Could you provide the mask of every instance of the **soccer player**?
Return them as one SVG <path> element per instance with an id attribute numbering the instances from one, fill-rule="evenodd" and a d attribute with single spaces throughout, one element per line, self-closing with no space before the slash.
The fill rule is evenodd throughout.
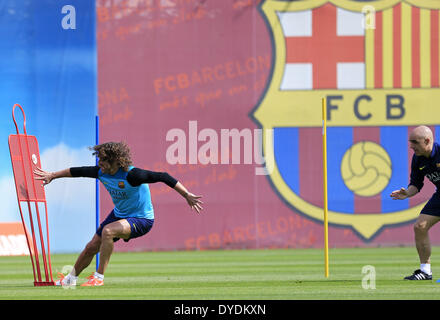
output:
<path id="1" fill-rule="evenodd" d="M 99 227 L 91 240 L 79 256 L 71 272 L 66 277 L 62 276 L 60 280 L 56 281 L 56 285 L 75 286 L 78 276 L 91 262 L 96 254 L 100 251 L 100 259 L 98 269 L 82 286 L 100 286 L 104 284 L 104 274 L 114 247 L 114 243 L 120 239 L 127 241 L 147 234 L 152 228 L 154 221 L 154 212 L 148 184 L 152 183 L 161 182 L 176 190 L 179 194 L 185 198 L 189 206 L 199 214 L 202 209 L 200 197 L 191 193 L 177 180 L 165 172 L 155 172 L 133 167 L 129 147 L 124 143 L 107 142 L 93 147 L 93 154 L 99 157 L 98 166 L 74 167 L 55 172 L 46 172 L 40 169 L 35 170 L 36 179 L 42 180 L 45 186 L 55 179 L 67 177 L 83 177 L 96 178 L 100 180 L 109 193 L 114 204 L 114 208 Z"/>
<path id="2" fill-rule="evenodd" d="M 420 269 L 415 270 L 413 274 L 404 278 L 407 280 L 432 280 L 432 276 L 430 259 L 431 253 L 431 246 L 428 232 L 432 226 L 440 220 L 440 145 L 434 142 L 432 130 L 425 126 L 420 126 L 411 131 L 409 138 L 409 143 L 410 147 L 414 152 L 412 159 L 410 181 L 407 189 L 403 188 L 393 191 L 390 196 L 394 199 L 401 200 L 409 198 L 415 195 L 421 190 L 424 184 L 425 175 L 436 187 L 436 191 L 421 211 L 421 212 L 414 225 L 415 240 L 416 246 L 420 261 Z"/>

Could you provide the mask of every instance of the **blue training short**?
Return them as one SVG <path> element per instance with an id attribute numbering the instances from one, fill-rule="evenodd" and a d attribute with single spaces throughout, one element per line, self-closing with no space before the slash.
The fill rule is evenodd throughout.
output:
<path id="1" fill-rule="evenodd" d="M 106 218 L 100 225 L 96 232 L 97 235 L 102 236 L 102 231 L 105 225 L 106 225 L 119 220 L 125 219 L 129 222 L 131 229 L 131 233 L 129 238 L 123 241 L 127 242 L 131 239 L 139 237 L 144 235 L 148 233 L 152 228 L 154 223 L 154 219 L 139 218 L 131 217 L 126 218 L 122 218 L 115 216 L 113 209 L 110 214 Z M 113 238 L 114 243 L 121 238 Z"/>
<path id="2" fill-rule="evenodd" d="M 421 211 L 421 214 L 424 214 L 436 216 L 440 216 L 440 194 L 436 193 L 434 193 L 430 200 L 429 200 Z"/>

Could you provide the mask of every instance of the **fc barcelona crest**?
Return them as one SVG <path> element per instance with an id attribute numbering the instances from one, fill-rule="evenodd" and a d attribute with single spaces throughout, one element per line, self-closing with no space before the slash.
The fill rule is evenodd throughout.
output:
<path id="1" fill-rule="evenodd" d="M 436 141 L 440 141 L 440 13 L 440 1 L 428 0 L 388 0 L 366 1 L 344 0 L 317 0 L 287 1 L 265 0 L 261 5 L 261 10 L 273 39 L 273 60 L 272 71 L 264 94 L 252 114 L 253 119 L 263 128 L 263 132 L 274 137 L 265 137 L 263 147 L 265 158 L 275 162 L 267 165 L 274 167 L 268 178 L 281 198 L 296 211 L 315 220 L 323 221 L 322 198 L 322 135 L 321 98 L 327 100 L 328 186 L 328 218 L 331 225 L 350 227 L 364 240 L 370 240 L 386 226 L 408 223 L 417 217 L 425 202 L 414 203 L 410 200 L 394 201 L 389 197 L 392 191 L 408 184 L 412 154 L 408 146 L 408 134 L 414 126 L 427 125 L 433 129 Z"/>

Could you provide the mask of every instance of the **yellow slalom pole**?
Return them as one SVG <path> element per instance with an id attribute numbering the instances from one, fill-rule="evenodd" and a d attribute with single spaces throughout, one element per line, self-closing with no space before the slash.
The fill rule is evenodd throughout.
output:
<path id="1" fill-rule="evenodd" d="M 324 212 L 324 233 L 325 247 L 324 251 L 325 267 L 325 277 L 329 277 L 329 263 L 328 240 L 328 201 L 327 197 L 328 193 L 327 188 L 327 132 L 326 102 L 326 98 L 322 98 L 322 113 L 323 129 L 322 133 L 323 137 L 323 193 L 324 202 L 323 204 Z"/>

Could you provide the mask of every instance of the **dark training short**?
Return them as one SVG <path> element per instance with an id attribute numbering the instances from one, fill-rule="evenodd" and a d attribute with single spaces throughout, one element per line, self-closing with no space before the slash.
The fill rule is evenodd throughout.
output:
<path id="1" fill-rule="evenodd" d="M 113 209 L 110 214 L 106 218 L 100 225 L 96 232 L 97 235 L 102 236 L 102 230 L 106 225 L 119 220 L 125 219 L 129 222 L 131 229 L 131 233 L 129 239 L 123 239 L 126 243 L 130 240 L 144 235 L 148 233 L 152 228 L 154 223 L 154 219 L 139 218 L 131 217 L 126 218 L 122 218 L 115 216 Z M 121 238 L 113 238 L 114 243 Z"/>
<path id="2" fill-rule="evenodd" d="M 421 209 L 421 214 L 425 214 L 429 215 L 436 216 L 440 217 L 440 194 L 436 192 L 435 192 L 431 198 L 426 204 L 422 210 Z"/>

